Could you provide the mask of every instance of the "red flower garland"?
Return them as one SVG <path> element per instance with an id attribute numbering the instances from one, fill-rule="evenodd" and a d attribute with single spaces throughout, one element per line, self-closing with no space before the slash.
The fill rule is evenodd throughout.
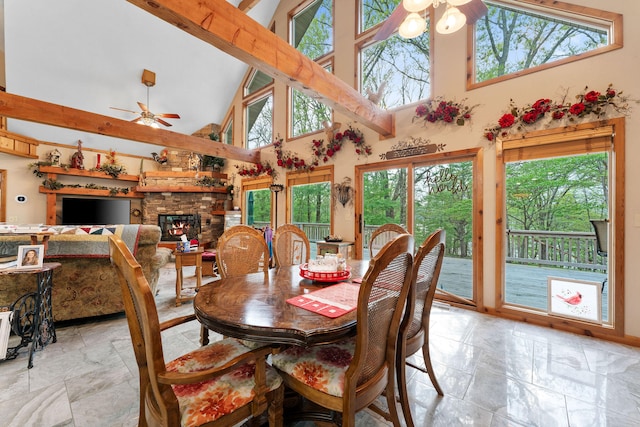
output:
<path id="1" fill-rule="evenodd" d="M 573 103 L 562 102 L 554 103 L 549 99 L 544 98 L 538 100 L 531 105 L 523 108 L 518 108 L 511 99 L 510 104 L 510 112 L 503 115 L 498 119 L 498 125 L 485 129 L 484 135 L 487 140 L 492 141 L 499 136 L 506 136 L 513 131 L 520 131 L 526 125 L 531 125 L 550 115 L 552 121 L 557 121 L 567 118 L 571 122 L 591 114 L 598 116 L 606 115 L 608 109 L 612 108 L 617 112 L 626 114 L 628 112 L 627 97 L 622 97 L 622 91 L 618 91 L 610 84 L 603 93 L 596 91 L 587 91 L 588 87 L 584 88 L 584 93 L 576 96 L 577 102 Z"/>
<path id="2" fill-rule="evenodd" d="M 434 123 L 438 121 L 442 121 L 446 123 L 455 123 L 460 126 L 464 125 L 466 120 L 470 120 L 472 111 L 475 107 L 475 105 L 470 107 L 465 105 L 464 102 L 459 103 L 452 101 L 448 101 L 441 97 L 438 97 L 417 106 L 413 120 L 421 119 L 429 123 Z"/>
<path id="3" fill-rule="evenodd" d="M 265 174 L 273 177 L 277 176 L 275 171 L 269 162 L 261 162 L 249 167 L 236 165 L 235 167 L 238 169 L 238 174 L 241 176 L 256 177 Z"/>
<path id="4" fill-rule="evenodd" d="M 312 155 L 312 159 L 307 161 L 288 151 L 283 150 L 283 140 L 280 138 L 274 142 L 274 149 L 276 154 L 278 167 L 279 166 L 289 170 L 310 171 L 321 164 L 326 163 L 340 151 L 346 141 L 351 141 L 355 147 L 355 152 L 357 156 L 363 155 L 367 156 L 373 153 L 371 146 L 366 144 L 362 133 L 358 130 L 350 127 L 343 132 L 335 134 L 334 138 L 325 145 L 324 140 L 313 140 L 311 144 Z"/>

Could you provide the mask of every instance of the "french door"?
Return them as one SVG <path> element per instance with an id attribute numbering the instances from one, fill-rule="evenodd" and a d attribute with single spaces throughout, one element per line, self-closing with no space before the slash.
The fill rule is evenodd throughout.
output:
<path id="1" fill-rule="evenodd" d="M 356 208 L 356 250 L 358 258 L 367 258 L 369 253 L 368 247 L 371 234 L 374 229 L 386 223 L 399 224 L 413 234 L 416 248 L 436 229 L 441 228 L 446 232 L 446 249 L 436 297 L 456 304 L 476 306 L 481 306 L 482 249 L 481 244 L 481 209 L 482 192 L 478 177 L 481 173 L 481 150 L 467 150 L 448 154 L 446 157 L 438 155 L 419 156 L 373 164 L 356 166 L 356 193 L 358 198 Z"/>

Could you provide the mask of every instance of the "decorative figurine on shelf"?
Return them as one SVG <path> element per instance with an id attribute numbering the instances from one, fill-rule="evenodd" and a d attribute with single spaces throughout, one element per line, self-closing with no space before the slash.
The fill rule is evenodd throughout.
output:
<path id="1" fill-rule="evenodd" d="M 82 144 L 81 140 L 78 140 L 78 151 L 77 151 L 72 155 L 71 162 L 71 167 L 73 168 L 80 169 L 84 169 L 84 163 L 83 165 L 84 157 L 84 156 L 82 152 Z"/>
<path id="2" fill-rule="evenodd" d="M 165 149 L 161 151 L 160 155 L 154 152 L 150 153 L 155 161 L 161 164 L 165 164 L 168 160 L 168 150 Z"/>
<path id="3" fill-rule="evenodd" d="M 62 155 L 60 151 L 56 149 L 52 150 L 48 155 L 51 166 L 58 167 L 60 167 L 61 163 L 61 155 Z"/>

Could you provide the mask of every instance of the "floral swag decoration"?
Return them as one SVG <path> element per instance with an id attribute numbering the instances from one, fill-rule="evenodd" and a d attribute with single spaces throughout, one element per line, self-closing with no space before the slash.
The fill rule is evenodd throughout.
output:
<path id="1" fill-rule="evenodd" d="M 527 106 L 520 108 L 515 105 L 514 101 L 510 99 L 510 112 L 504 114 L 500 117 L 496 126 L 486 128 L 484 135 L 487 140 L 493 141 L 498 137 L 504 137 L 510 134 L 523 131 L 527 127 L 531 127 L 535 124 L 540 124 L 544 118 L 548 122 L 558 122 L 565 121 L 574 122 L 592 115 L 596 117 L 605 116 L 610 110 L 627 115 L 630 110 L 628 103 L 629 98 L 622 95 L 623 91 L 618 91 L 610 84 L 604 92 L 590 91 L 587 86 L 581 94 L 576 95 L 576 103 L 566 102 L 566 94 L 561 102 L 554 102 L 550 99 L 542 98 Z"/>
<path id="2" fill-rule="evenodd" d="M 333 138 L 327 144 L 323 139 L 317 140 L 314 139 L 311 143 L 312 159 L 307 161 L 288 151 L 283 150 L 283 140 L 280 138 L 274 142 L 274 149 L 276 154 L 278 167 L 279 166 L 288 170 L 307 171 L 311 171 L 321 164 L 327 163 L 341 151 L 345 142 L 350 141 L 354 146 L 354 150 L 357 156 L 368 156 L 373 153 L 370 145 L 366 144 L 362 132 L 349 126 L 345 131 L 335 133 Z"/>
<path id="3" fill-rule="evenodd" d="M 357 156 L 368 156 L 373 153 L 371 146 L 366 143 L 362 132 L 356 129 L 350 127 L 343 132 L 337 132 L 331 140 L 327 143 L 323 140 L 313 140 L 311 143 L 312 156 L 310 160 L 306 160 L 294 153 L 283 149 L 283 138 L 277 138 L 273 145 L 277 160 L 277 165 L 287 170 L 304 171 L 312 171 L 316 167 L 322 164 L 327 163 L 341 151 L 345 142 L 349 141 L 353 143 L 355 152 Z M 253 177 L 265 174 L 275 177 L 276 172 L 269 162 L 262 162 L 249 167 L 236 165 L 239 176 L 248 176 Z"/>
<path id="4" fill-rule="evenodd" d="M 466 121 L 471 119 L 471 114 L 473 110 L 477 105 L 469 106 L 465 105 L 466 99 L 460 102 L 448 101 L 441 97 L 437 97 L 417 106 L 415 111 L 415 115 L 412 121 L 422 120 L 426 123 L 435 123 L 439 121 L 446 123 L 455 123 L 460 126 L 464 125 Z"/>

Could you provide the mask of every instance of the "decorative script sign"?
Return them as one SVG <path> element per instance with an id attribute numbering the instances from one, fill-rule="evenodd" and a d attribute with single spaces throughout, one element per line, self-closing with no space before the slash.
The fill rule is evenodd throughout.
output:
<path id="1" fill-rule="evenodd" d="M 432 194 L 444 192 L 448 192 L 455 194 L 465 192 L 469 190 L 469 184 L 461 180 L 457 175 L 452 173 L 450 168 L 444 168 L 434 171 L 428 170 L 426 174 L 422 179 L 423 181 L 427 185 L 429 194 Z"/>

